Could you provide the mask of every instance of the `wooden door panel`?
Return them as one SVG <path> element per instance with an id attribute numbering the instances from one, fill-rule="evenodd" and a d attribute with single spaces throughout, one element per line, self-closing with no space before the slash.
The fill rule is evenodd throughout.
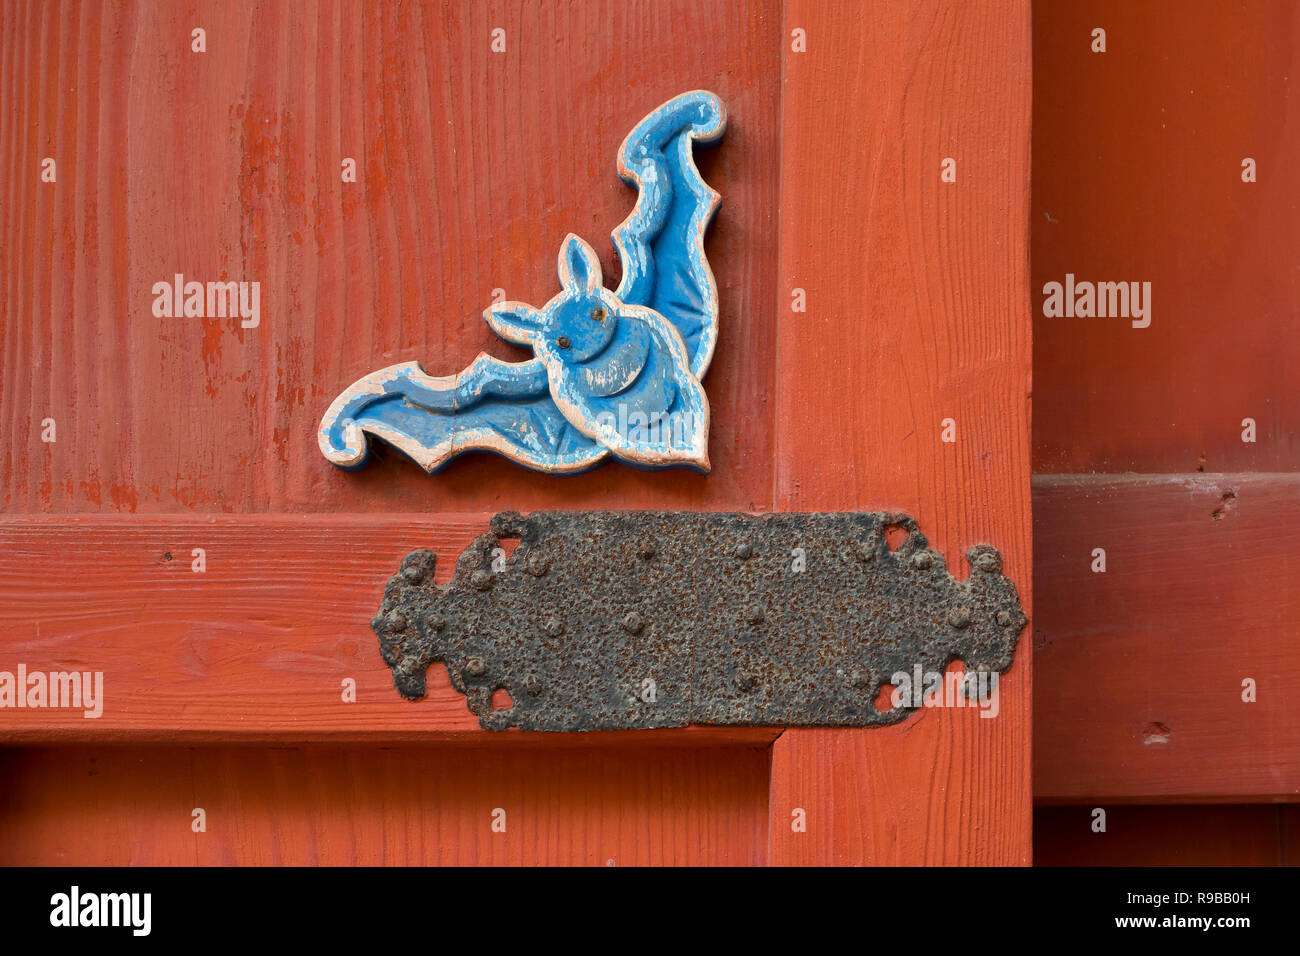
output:
<path id="1" fill-rule="evenodd" d="M 520 732 L 486 733 L 452 684 L 442 663 L 429 668 L 426 697 L 414 702 L 399 697 L 370 626 L 387 582 L 408 551 L 428 547 L 437 555 L 435 582 L 447 584 L 461 550 L 487 529 L 489 515 L 443 515 L 417 519 L 395 515 L 77 516 L 0 519 L 0 621 L 8 659 L 105 675 L 101 716 L 87 719 L 83 709 L 6 709 L 4 732 L 9 740 L 421 740 L 455 738 L 519 741 Z M 774 728 L 702 727 L 660 732 L 585 735 L 581 738 L 646 744 L 658 739 L 767 744 L 780 732 Z M 524 735 L 541 746 L 563 745 L 569 735 Z M 59 568 L 71 555 L 75 563 L 49 575 L 32 576 L 32 568 Z M 192 549 L 203 548 L 205 571 L 195 573 Z"/>
<path id="2" fill-rule="evenodd" d="M 0 463 L 3 508 L 15 512 L 485 511 L 618 506 L 766 510 L 771 498 L 773 356 L 779 172 L 779 3 L 639 0 L 629 3 L 422 4 L 356 3 L 46 4 L 0 11 L 5 61 L 19 78 L 7 141 L 14 168 L 37 169 L 41 156 L 61 158 L 59 181 L 48 189 L 14 188 L 7 203 L 0 252 L 13 282 L 0 287 L 4 363 L 0 421 L 10 441 Z M 566 232 L 577 231 L 599 252 L 608 283 L 621 275 L 609 236 L 637 197 L 616 175 L 617 147 L 637 120 L 666 100 L 693 87 L 718 92 L 731 114 L 724 148 L 699 152 L 702 173 L 724 196 L 706 246 L 720 292 L 722 335 L 707 384 L 713 411 L 712 475 L 651 474 L 613 466 L 563 480 L 544 480 L 492 455 L 455 461 L 434 481 L 390 448 L 356 475 L 326 467 L 316 444 L 316 427 L 333 397 L 368 371 L 415 359 L 433 376 L 459 372 L 482 350 L 517 361 L 526 355 L 496 338 L 480 317 L 496 290 L 539 305 L 558 291 L 556 256 Z M 261 281 L 261 325 L 245 330 L 238 319 L 154 318 L 152 286 L 178 273 L 197 279 Z M 190 53 L 190 30 L 207 29 L 208 53 Z M 339 181 L 344 157 L 357 159 L 358 183 Z M 491 30 L 505 29 L 506 53 L 490 52 Z M 58 423 L 55 445 L 39 440 L 47 416 Z"/>
<path id="3" fill-rule="evenodd" d="M 0 10 L 0 76 L 13 78 L 2 149 L 18 170 L 58 157 L 57 183 L 11 188 L 1 211 L 0 423 L 11 438 L 0 458 L 0 665 L 105 670 L 104 716 L 18 709 L 3 713 L 1 762 L 18 785 L 0 799 L 0 824 L 21 834 L 0 862 L 1028 863 L 1030 647 L 1023 641 L 992 721 L 971 710 L 922 712 L 897 727 L 856 730 L 709 728 L 574 736 L 483 732 L 437 666 L 422 702 L 399 699 L 368 627 L 386 580 L 409 549 L 434 548 L 446 582 L 456 555 L 498 509 L 909 510 L 960 577 L 969 545 L 994 543 L 1030 611 L 1028 480 L 1029 316 L 1025 294 L 1029 57 L 1028 0 L 850 3 L 666 0 L 498 5 L 470 4 L 76 4 Z M 555 252 L 570 229 L 593 243 L 611 285 L 620 275 L 608 236 L 635 198 L 614 173 L 621 137 L 647 110 L 691 87 L 717 91 L 731 117 L 722 146 L 699 154 L 701 173 L 724 197 L 706 246 L 721 296 L 720 346 L 708 376 L 713 474 L 647 473 L 613 465 L 561 480 L 488 456 L 466 456 L 432 478 L 386 447 L 357 474 L 332 469 L 316 448 L 316 426 L 332 397 L 367 371 L 415 358 L 432 374 L 456 373 L 483 350 L 516 359 L 479 318 L 495 291 L 540 304 L 556 290 Z M 262 322 L 153 316 L 151 286 L 174 276 L 261 282 Z M 210 811 L 205 834 L 189 830 L 192 806 Z M 193 27 L 207 30 L 207 53 L 189 51 Z M 507 810 L 508 834 L 492 833 L 492 808 Z M 346 157 L 357 159 L 358 183 L 339 182 Z M 944 158 L 957 158 L 957 182 L 940 181 Z M 807 812 L 807 831 L 790 830 L 792 808 Z M 944 418 L 955 420 L 957 442 L 940 441 Z M 506 52 L 490 52 L 494 28 L 505 30 Z M 56 420 L 58 441 L 41 441 L 44 419 Z M 344 679 L 356 679 L 356 703 L 343 700 Z"/>
<path id="4" fill-rule="evenodd" d="M 1300 66 L 1300 10 L 1290 0 L 1265 0 L 1235 7 L 1210 0 L 1142 4 L 1089 1 L 1036 4 L 1032 264 L 1036 319 L 1035 369 L 1042 386 L 1035 395 L 1034 469 L 1046 473 L 1294 472 L 1300 469 L 1300 406 L 1292 399 L 1300 346 L 1294 323 L 1300 287 L 1294 254 L 1300 243 L 1300 195 L 1291 171 L 1300 148 L 1300 131 L 1290 77 Z M 1138 330 L 1122 320 L 1042 318 L 1042 286 L 1070 272 L 1081 281 L 1150 281 L 1151 325 Z M 1100 25 L 1110 37 L 1108 53 L 1095 55 L 1087 38 Z M 1258 441 L 1241 441 L 1243 417 L 1257 420 Z M 1242 182 L 1244 158 L 1256 162 L 1256 181 Z"/>
<path id="5" fill-rule="evenodd" d="M 1300 406 L 1294 400 L 1300 338 L 1294 319 L 1300 288 L 1294 253 L 1300 239 L 1300 195 L 1291 171 L 1300 143 L 1300 112 L 1288 78 L 1300 67 L 1300 8 L 1286 0 L 1229 6 L 1208 0 L 1146 4 L 1089 1 L 1035 4 L 1031 290 L 1035 317 L 1035 373 L 1034 500 L 1039 619 L 1035 622 L 1035 796 L 1047 804 L 1078 803 L 1078 808 L 1041 808 L 1042 862 L 1225 863 L 1278 860 L 1275 852 L 1254 855 L 1258 832 L 1277 814 L 1270 808 L 1135 808 L 1130 805 L 1295 800 L 1300 793 L 1295 578 L 1300 566 Z M 1069 273 L 1081 281 L 1143 281 L 1151 283 L 1151 325 L 1137 329 L 1124 319 L 1044 317 L 1043 286 Z M 1105 840 L 1079 824 L 1097 805 L 1109 809 L 1112 828 Z M 1094 54 L 1090 37 L 1097 27 L 1106 29 L 1107 51 Z"/>
<path id="6" fill-rule="evenodd" d="M 5 840 L 0 841 L 0 865 L 60 864 L 67 865 L 754 865 L 766 859 L 769 750 L 766 746 L 561 749 L 386 747 L 355 745 L 346 747 L 41 747 L 0 750 L 0 773 L 7 782 L 0 799 Z M 195 808 L 204 810 L 204 832 L 194 832 Z"/>
<path id="7" fill-rule="evenodd" d="M 487 529 L 489 515 L 442 515 L 425 518 L 389 515 L 89 516 L 0 519 L 0 618 L 9 657 L 33 663 L 44 661 L 106 675 L 103 716 L 87 721 L 79 711 L 19 710 L 5 712 L 7 732 L 37 739 L 47 730 L 88 739 L 119 736 L 303 735 L 317 739 L 340 735 L 356 738 L 375 733 L 479 732 L 478 723 L 440 665 L 430 669 L 428 696 L 416 704 L 398 696 L 368 623 L 377 612 L 386 582 L 410 550 L 430 547 L 439 558 L 435 580 L 447 583 L 461 549 Z M 343 681 L 355 680 L 355 702 L 345 701 Z M 31 568 L 64 568 L 63 572 L 32 577 Z M 203 550 L 204 571 L 195 572 L 194 549 Z"/>

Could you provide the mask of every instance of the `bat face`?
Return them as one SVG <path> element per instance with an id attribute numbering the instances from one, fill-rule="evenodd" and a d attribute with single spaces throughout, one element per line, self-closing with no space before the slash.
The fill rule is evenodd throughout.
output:
<path id="1" fill-rule="evenodd" d="M 564 293 L 545 310 L 546 319 L 537 344 L 548 350 L 553 350 L 564 364 L 583 363 L 604 351 L 619 330 L 621 304 L 612 294 L 599 290 L 594 293 Z"/>
<path id="2" fill-rule="evenodd" d="M 501 303 L 485 312 L 488 322 L 502 337 L 530 346 L 546 370 L 549 390 L 558 409 L 572 426 L 626 461 L 657 466 L 680 464 L 707 472 L 707 398 L 691 370 L 689 350 L 677 329 L 659 313 L 643 306 L 628 304 L 603 287 L 599 262 L 593 250 L 581 239 L 571 234 L 562 245 L 557 265 L 562 291 L 539 310 L 518 302 Z"/>
<path id="3" fill-rule="evenodd" d="M 517 302 L 507 302 L 485 309 L 484 318 L 497 334 L 510 341 L 533 348 L 539 358 L 545 356 L 556 362 L 567 364 L 586 361 L 603 350 L 615 335 L 623 305 L 614 294 L 603 288 L 600 263 L 591 247 L 577 236 L 570 234 L 562 245 L 558 259 L 561 292 L 540 309 Z"/>
<path id="4" fill-rule="evenodd" d="M 627 305 L 602 287 L 593 291 L 567 286 L 562 292 L 530 317 L 533 324 L 527 342 L 547 368 L 549 377 L 565 392 L 593 400 L 617 398 L 625 402 L 643 403 L 647 392 L 658 396 L 650 402 L 664 407 L 673 403 L 674 388 L 665 375 L 671 363 L 671 332 L 646 309 Z"/>

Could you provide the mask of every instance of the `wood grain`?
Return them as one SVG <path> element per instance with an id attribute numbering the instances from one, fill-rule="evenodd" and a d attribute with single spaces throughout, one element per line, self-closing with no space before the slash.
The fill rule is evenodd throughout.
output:
<path id="1" fill-rule="evenodd" d="M 982 541 L 999 547 L 1028 613 L 1031 596 L 1029 484 L 1030 325 L 1026 292 L 1029 147 L 1029 5 L 1025 2 L 825 4 L 795 0 L 787 5 L 785 30 L 806 30 L 807 53 L 785 53 L 780 293 L 783 315 L 778 331 L 776 506 L 779 510 L 889 509 L 910 512 L 956 573 L 964 573 L 964 550 Z M 1016 663 L 1001 684 L 1001 716 L 982 720 L 971 710 L 922 712 L 901 725 L 864 731 L 790 730 L 773 747 L 771 862 L 786 864 L 1025 864 L 1030 860 L 1030 648 L 1023 638 Z M 794 288 L 807 290 L 807 313 L 789 313 Z M 957 158 L 957 182 L 940 182 L 941 161 Z M 944 418 L 956 419 L 957 443 L 940 442 Z M 794 810 L 806 811 L 807 832 L 792 830 Z"/>
<path id="2" fill-rule="evenodd" d="M 432 545 L 446 565 L 492 511 L 507 508 L 893 509 L 911 511 L 954 569 L 972 543 L 996 544 L 1030 611 L 1027 252 L 1029 49 L 1028 0 L 834 5 L 802 0 L 741 5 L 726 0 L 571 4 L 75 4 L 0 7 L 0 72 L 14 105 L 0 126 L 0 149 L 13 169 L 0 215 L 2 349 L 0 507 L 21 517 L 0 524 L 0 613 L 6 661 L 104 667 L 109 701 L 99 722 L 53 712 L 5 712 L 5 741 L 148 740 L 165 746 L 136 750 L 31 747 L 8 752 L 0 818 L 23 836 L 3 850 L 10 862 L 557 862 L 1028 863 L 1030 647 L 1003 681 L 999 719 L 932 710 L 894 728 L 859 731 L 732 731 L 591 739 L 508 751 L 481 731 L 440 674 L 419 705 L 397 699 L 367 627 L 381 584 L 407 549 Z M 727 140 L 699 165 L 724 198 L 707 246 L 722 300 L 720 347 L 706 383 L 712 408 L 712 476 L 648 474 L 611 466 L 577 478 L 542 478 L 492 458 L 460 459 L 434 480 L 385 450 L 360 474 L 334 472 L 315 450 L 315 426 L 333 394 L 368 370 L 416 357 L 432 372 L 458 371 L 485 347 L 507 357 L 477 316 L 493 292 L 540 303 L 554 291 L 554 250 L 571 228 L 596 244 L 611 283 L 619 276 L 606 235 L 632 201 L 613 173 L 614 150 L 633 121 L 670 96 L 690 87 L 714 89 L 730 108 Z M 174 275 L 262 282 L 263 321 L 154 319 L 150 287 Z M 532 811 L 523 845 L 491 844 L 483 811 L 503 785 Z M 192 739 L 352 741 L 337 752 L 176 747 Z M 196 842 L 187 813 L 203 792 L 226 822 L 218 840 Z M 362 741 L 414 742 L 425 735 L 460 748 L 365 750 Z M 59 158 L 57 184 L 35 182 L 42 155 Z M 342 157 L 358 159 L 360 183 L 338 182 Z M 791 28 L 807 29 L 809 53 L 788 53 Z M 193 26 L 208 30 L 208 53 L 188 51 Z M 943 157 L 958 158 L 958 183 L 939 182 Z M 789 832 L 793 806 L 808 810 L 808 833 Z M 789 313 L 791 288 L 807 290 L 808 312 Z M 341 702 L 340 680 L 355 676 L 359 702 Z M 206 548 L 206 574 L 189 571 L 191 548 Z M 507 53 L 490 53 L 489 31 L 506 29 Z M 957 444 L 938 441 L 945 417 L 957 420 Z M 40 442 L 42 418 L 58 422 L 58 442 Z"/>
<path id="3" fill-rule="evenodd" d="M 417 4 L 325 2 L 65 3 L 0 5 L 0 70 L 10 106 L 0 127 L 0 151 L 9 170 L 0 216 L 0 425 L 8 440 L 0 457 L 0 509 L 17 512 L 468 512 L 565 507 L 643 506 L 765 509 L 770 501 L 778 159 L 779 4 L 681 1 Z M 416 359 L 433 375 L 460 371 L 482 350 L 517 360 L 524 353 L 497 340 L 479 316 L 495 289 L 538 305 L 558 290 L 555 263 L 561 240 L 572 229 L 594 244 L 611 284 L 621 275 L 609 235 L 636 199 L 615 173 L 617 146 L 638 119 L 670 97 L 694 87 L 714 90 L 731 113 L 724 147 L 700 154 L 700 171 L 724 196 L 706 245 L 721 299 L 720 345 L 705 385 L 712 405 L 712 475 L 644 473 L 616 465 L 571 478 L 544 478 L 492 456 L 470 455 L 433 480 L 389 448 L 358 475 L 334 470 L 315 446 L 317 425 L 333 397 L 365 372 Z M 235 319 L 155 319 L 151 286 L 178 273 L 195 279 L 261 282 L 262 324 L 247 330 Z M 58 160 L 58 182 L 38 182 L 40 159 Z M 357 159 L 358 183 L 339 182 L 344 157 Z M 207 53 L 189 50 L 195 25 L 207 30 Z M 490 52 L 491 29 L 506 30 L 506 53 Z M 57 421 L 57 442 L 41 442 L 41 420 Z"/>
<path id="4" fill-rule="evenodd" d="M 64 516 L 0 521 L 0 617 L 4 635 L 4 668 L 103 670 L 106 702 L 103 717 L 88 721 L 78 711 L 4 710 L 0 730 L 9 737 L 21 730 L 101 737 L 126 731 L 152 733 L 157 740 L 178 731 L 326 734 L 343 730 L 474 730 L 478 723 L 436 667 L 427 699 L 413 706 L 397 696 L 369 628 L 385 583 L 409 549 L 432 547 L 444 565 L 438 571 L 449 578 L 457 553 L 486 527 L 487 515 L 428 518 L 348 516 L 212 516 L 195 518 Z M 357 703 L 342 702 L 343 678 L 357 680 Z M 203 548 L 206 572 L 192 571 L 192 549 Z"/>
<path id="5" fill-rule="evenodd" d="M 754 865 L 766 857 L 766 748 L 580 751 L 478 750 L 353 745 L 348 747 L 200 748 L 61 747 L 0 750 L 0 819 L 5 820 L 5 839 L 0 842 L 0 865 L 52 864 L 73 865 Z M 206 832 L 191 831 L 194 808 L 206 811 Z M 493 811 L 505 810 L 505 832 L 493 832 Z"/>
<path id="6" fill-rule="evenodd" d="M 1181 476 L 1039 476 L 1034 479 L 1035 559 L 1038 616 L 1033 623 L 1036 665 L 1035 730 L 1035 797 L 1054 802 L 1101 799 L 1158 800 L 1300 799 L 1300 601 L 1295 584 L 1300 571 L 1300 475 L 1237 475 Z M 1094 548 L 1106 549 L 1106 573 L 1092 572 Z M 1242 702 L 1243 679 L 1256 681 L 1256 703 Z"/>
<path id="7" fill-rule="evenodd" d="M 413 703 L 398 696 L 370 625 L 387 581 L 408 551 L 428 547 L 438 555 L 437 582 L 449 581 L 458 553 L 488 526 L 487 515 L 444 515 L 433 518 L 364 515 L 290 516 L 69 516 L 0 519 L 0 669 L 103 671 L 106 700 L 101 718 L 87 719 L 80 709 L 0 709 L 0 741 L 148 741 L 164 743 L 186 740 L 422 740 L 448 737 L 483 743 L 526 738 L 531 746 L 590 745 L 672 743 L 769 743 L 779 731 L 765 728 L 690 728 L 666 734 L 533 735 L 483 732 L 440 664 L 430 668 L 427 697 Z M 356 681 L 356 702 L 343 701 L 343 679 Z M 205 572 L 193 572 L 193 548 L 204 549 Z"/>
<path id="8" fill-rule="evenodd" d="M 1300 21 L 1295 4 L 1279 0 L 1232 6 L 1201 0 L 1174 5 L 1089 2 L 1035 6 L 1032 237 L 1035 379 L 1034 468 L 1043 473 L 1034 483 L 1036 598 L 1035 796 L 1044 803 L 1083 801 L 1081 808 L 1040 810 L 1038 863 L 1276 863 L 1277 849 L 1260 836 L 1278 812 L 1271 808 L 1114 808 L 1112 832 L 1101 839 L 1076 825 L 1096 803 L 1295 800 L 1299 791 L 1295 576 L 1299 557 L 1300 425 L 1292 382 L 1300 351 L 1294 317 L 1300 282 L 1294 265 L 1300 195 L 1289 169 L 1300 145 L 1297 105 L 1286 78 L 1296 76 Z M 1042 286 L 1070 273 L 1087 280 L 1140 280 L 1152 282 L 1152 324 L 1144 330 L 1116 320 L 1042 318 Z M 1259 685 L 1256 704 L 1241 702 L 1241 680 L 1249 675 Z M 1107 550 L 1107 573 L 1090 571 L 1095 546 Z M 1091 32 L 1106 29 L 1108 52 L 1091 52 Z M 1257 162 L 1257 183 L 1240 178 L 1246 156 Z M 1241 441 L 1246 416 L 1257 422 L 1257 442 Z M 1159 479 L 1087 472 L 1162 472 Z"/>
<path id="9" fill-rule="evenodd" d="M 1034 472 L 1293 472 L 1300 469 L 1300 404 L 1294 400 L 1296 368 L 1300 367 L 1300 331 L 1295 323 L 1300 284 L 1295 252 L 1300 246 L 1300 194 L 1293 168 L 1300 151 L 1300 102 L 1293 89 L 1300 70 L 1300 8 L 1291 0 L 1262 0 L 1239 4 L 1194 0 L 1173 4 L 1086 1 L 1035 4 L 1033 23 L 1034 63 L 1032 247 L 1035 389 Z M 1044 282 L 1063 281 L 1067 272 L 1090 281 L 1151 281 L 1153 322 L 1144 330 L 1114 319 L 1046 318 L 1042 314 Z M 1257 442 L 1243 444 L 1241 420 L 1249 416 L 1257 422 Z M 1091 32 L 1099 26 L 1107 31 L 1107 52 L 1093 54 Z M 1242 160 L 1256 160 L 1257 182 L 1242 183 Z"/>
<path id="10" fill-rule="evenodd" d="M 98 2 L 0 3 L 0 152 L 9 171 L 0 198 L 0 512 L 64 516 L 7 521 L 0 529 L 0 664 L 103 669 L 108 700 L 98 721 L 58 711 L 0 710 L 0 740 L 11 743 L 150 742 L 152 750 L 29 748 L 5 753 L 4 862 L 565 862 L 756 863 L 766 855 L 767 754 L 775 728 L 583 735 L 486 735 L 436 670 L 428 698 L 414 705 L 397 698 L 367 626 L 384 581 L 408 549 L 432 545 L 447 563 L 497 509 L 632 507 L 766 510 L 771 502 L 778 188 L 780 4 L 687 0 L 550 3 L 220 3 Z M 709 377 L 714 475 L 650 474 L 614 466 L 566 480 L 535 475 L 488 455 L 459 460 L 434 479 L 384 447 L 360 474 L 337 472 L 316 449 L 316 425 L 334 395 L 367 371 L 414 358 L 434 375 L 459 371 L 484 349 L 509 359 L 523 354 L 496 341 L 479 316 L 494 294 L 541 303 L 556 290 L 555 253 L 571 229 L 594 244 L 611 285 L 621 276 L 608 235 L 635 199 L 614 172 L 621 137 L 649 110 L 690 87 L 717 91 L 731 112 L 725 147 L 700 156 L 699 168 L 724 198 L 706 247 L 719 287 L 722 335 Z M 154 318 L 152 285 L 179 272 L 191 279 L 260 282 L 262 324 L 246 330 L 236 319 Z M 521 836 L 490 837 L 484 806 L 501 790 L 524 807 Z M 350 748 L 309 754 L 269 748 L 176 750 L 180 742 L 351 742 Z M 189 809 L 200 792 L 218 809 L 206 841 L 189 832 Z M 363 746 L 433 741 L 455 750 L 383 751 Z M 340 162 L 355 158 L 359 182 L 340 183 Z M 40 183 L 40 161 L 57 159 L 57 182 Z M 190 572 L 191 548 L 206 549 L 207 572 Z M 206 29 L 207 53 L 190 52 L 193 28 Z M 357 680 L 357 703 L 342 703 L 342 678 Z M 506 53 L 490 52 L 491 30 L 505 29 Z M 57 442 L 41 442 L 42 419 L 56 420 Z"/>

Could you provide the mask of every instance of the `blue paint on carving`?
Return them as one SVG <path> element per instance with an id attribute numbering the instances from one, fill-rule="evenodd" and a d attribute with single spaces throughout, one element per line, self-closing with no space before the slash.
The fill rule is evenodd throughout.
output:
<path id="1" fill-rule="evenodd" d="M 366 433 L 388 441 L 431 473 L 465 450 L 495 451 L 529 466 L 571 473 L 595 466 L 592 453 L 598 446 L 571 426 L 559 413 L 547 389 L 545 370 L 539 361 L 508 363 L 483 354 L 462 375 L 444 379 L 430 378 L 414 362 L 390 367 L 368 376 L 337 400 L 322 426 L 322 443 L 339 452 L 329 458 L 348 471 L 364 466 L 367 456 Z"/>
<path id="2" fill-rule="evenodd" d="M 715 144 L 725 131 L 726 115 L 721 101 L 713 94 L 697 91 L 674 98 L 642 120 L 623 142 L 619 155 L 619 172 L 625 181 L 640 188 L 640 197 L 631 215 L 614 231 L 613 238 L 625 272 L 617 294 L 625 302 L 648 307 L 667 317 L 682 335 L 692 355 L 692 372 L 703 379 L 716 345 L 718 304 L 715 280 L 704 256 L 703 239 L 718 204 L 719 195 L 706 185 L 693 164 L 692 143 Z"/>
<path id="3" fill-rule="evenodd" d="M 336 399 L 322 421 L 319 440 L 324 455 L 341 468 L 358 468 L 366 462 L 368 434 L 394 445 L 431 473 L 464 451 L 492 451 L 539 471 L 571 474 L 599 465 L 610 454 L 635 468 L 683 467 L 707 471 L 708 403 L 700 382 L 709 366 L 717 341 L 718 299 L 714 279 L 704 254 L 703 239 L 719 200 L 694 167 L 692 144 L 717 142 L 726 127 L 725 109 L 714 94 L 698 91 L 680 95 L 645 117 L 626 138 L 619 152 L 619 174 L 640 190 L 635 208 L 612 235 L 625 272 L 617 293 L 604 289 L 598 259 L 587 243 L 570 234 L 557 258 L 561 292 L 539 309 L 516 301 L 485 309 L 484 319 L 504 339 L 533 348 L 536 359 L 512 364 L 482 354 L 459 375 L 433 379 L 413 362 L 382 369 L 358 381 Z"/>

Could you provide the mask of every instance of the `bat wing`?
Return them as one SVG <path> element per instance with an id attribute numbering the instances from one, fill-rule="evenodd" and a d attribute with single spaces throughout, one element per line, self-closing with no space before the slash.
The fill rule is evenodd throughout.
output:
<path id="1" fill-rule="evenodd" d="M 611 453 L 608 448 L 574 428 L 552 398 L 545 367 L 539 359 L 513 364 L 482 354 L 458 376 L 428 377 L 416 362 L 400 364 L 366 375 L 338 396 L 322 420 L 317 440 L 325 456 L 340 468 L 359 468 L 368 457 L 368 434 L 392 444 L 432 473 L 462 452 L 492 451 L 539 471 L 566 475 L 596 466 Z M 619 151 L 619 175 L 640 190 L 634 209 L 612 235 L 625 269 L 617 295 L 625 303 L 647 307 L 665 317 L 683 337 L 693 376 L 702 378 L 710 364 L 717 338 L 718 298 L 715 280 L 704 254 L 703 239 L 721 197 L 704 182 L 694 163 L 693 145 L 716 142 L 724 132 L 727 114 L 717 95 L 697 90 L 674 98 L 645 117 L 627 136 Z"/>
<path id="2" fill-rule="evenodd" d="M 333 464 L 349 470 L 363 466 L 368 456 L 367 433 L 392 444 L 432 474 L 462 452 L 492 451 L 538 470 L 560 474 L 573 473 L 595 466 L 609 451 L 581 433 L 565 419 L 550 396 L 545 368 L 538 359 L 514 364 L 483 354 L 456 376 L 430 377 L 414 362 L 396 365 L 368 374 L 338 396 L 322 420 L 318 438 L 321 450 Z"/>
<path id="3" fill-rule="evenodd" d="M 713 274 L 703 251 L 704 237 L 721 197 L 705 183 L 694 163 L 693 144 L 711 144 L 719 140 L 726 128 L 726 108 L 713 92 L 692 91 L 673 98 L 645 117 L 627 136 L 619 150 L 619 174 L 626 182 L 639 188 L 638 201 L 629 216 L 614 230 L 613 239 L 623 264 L 623 278 L 616 295 L 626 303 L 648 307 L 666 317 L 680 332 L 691 358 L 691 371 L 700 379 L 708 369 L 716 344 L 718 324 L 718 294 Z"/>

